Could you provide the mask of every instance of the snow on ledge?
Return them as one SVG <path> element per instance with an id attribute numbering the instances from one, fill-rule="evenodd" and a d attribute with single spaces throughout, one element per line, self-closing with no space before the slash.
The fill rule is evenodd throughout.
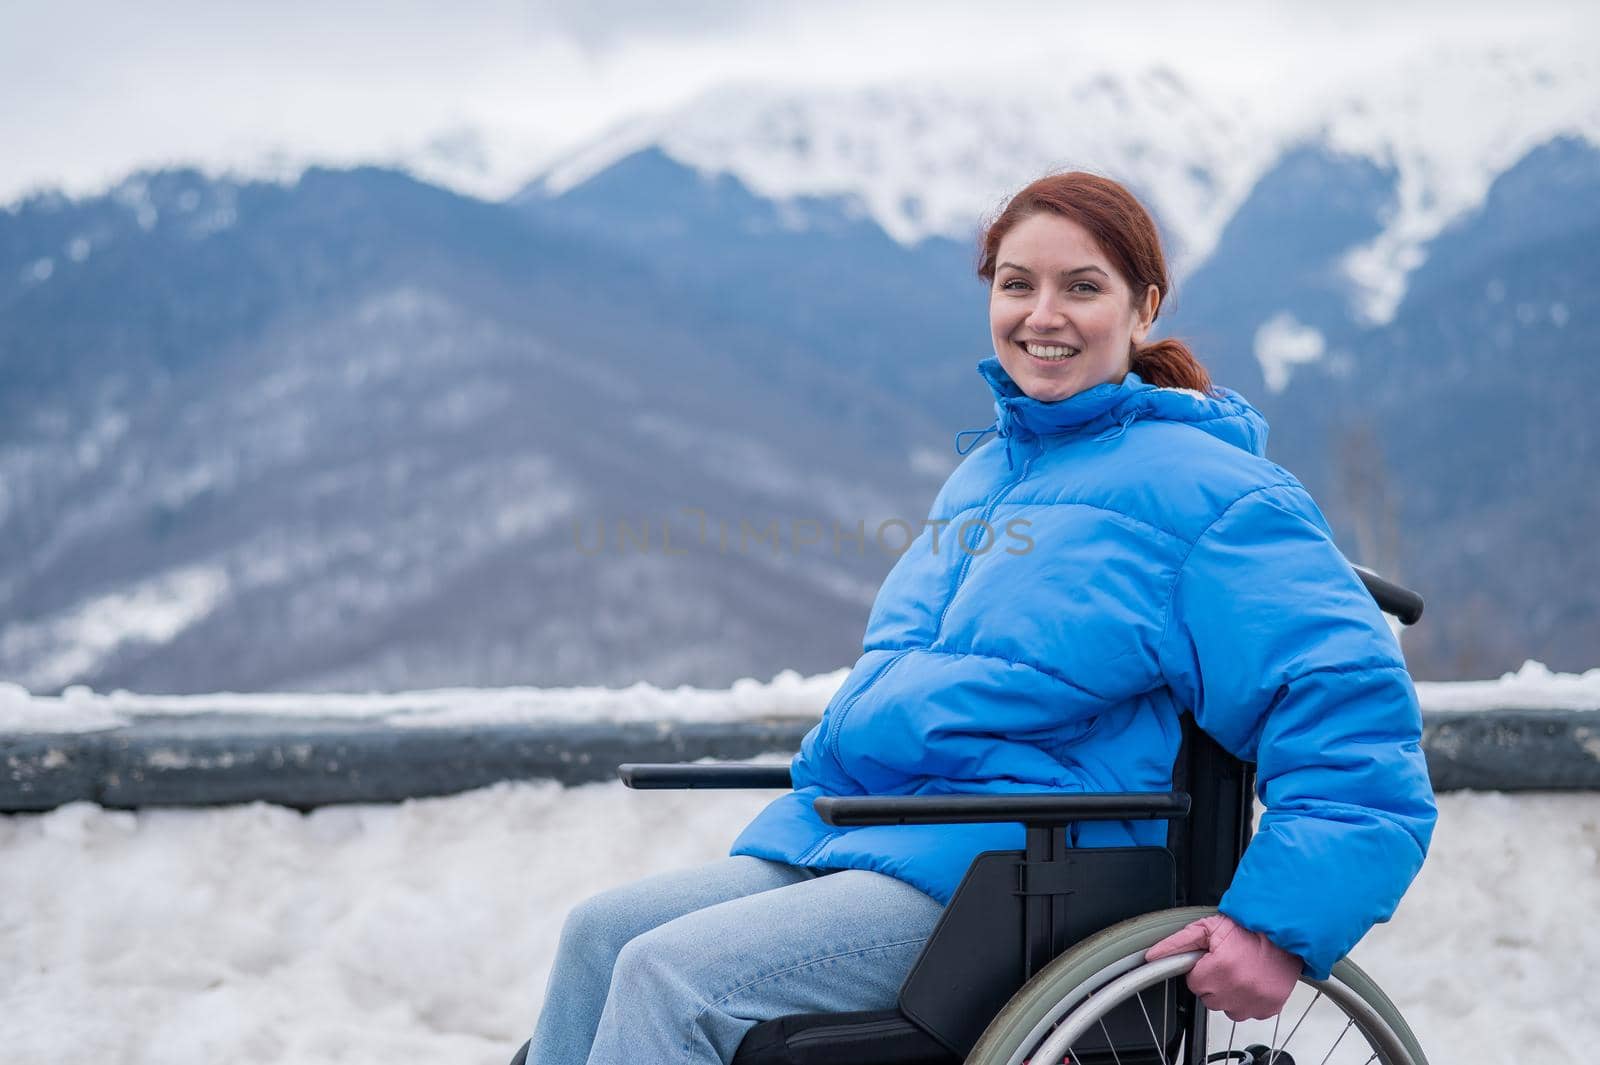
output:
<path id="1" fill-rule="evenodd" d="M 1496 680 L 1460 682 L 1417 682 L 1416 687 L 1422 708 L 1427 711 L 1444 712 L 1480 711 L 1505 709 L 1586 710 L 1600 709 L 1600 668 L 1591 669 L 1581 674 L 1553 672 L 1540 662 L 1528 660 L 1515 672 L 1506 673 Z"/>
<path id="2" fill-rule="evenodd" d="M 361 718 L 399 726 L 453 726 L 565 721 L 590 723 L 673 720 L 708 722 L 749 720 L 773 717 L 817 717 L 848 674 L 848 669 L 807 677 L 786 669 L 765 683 L 745 677 L 725 689 L 662 688 L 641 682 L 621 689 L 599 687 L 460 689 L 365 694 L 311 693 L 147 695 L 120 691 L 100 695 L 83 686 L 70 686 L 59 696 L 36 696 L 16 684 L 0 682 L 0 732 L 59 732 L 100 730 L 128 724 L 138 717 L 213 713 L 314 718 Z"/>
<path id="3" fill-rule="evenodd" d="M 765 683 L 745 677 L 726 689 L 662 688 L 642 683 L 619 689 L 596 687 L 551 688 L 449 689 L 381 694 L 312 693 L 148 695 L 120 691 L 100 695 L 81 685 L 68 688 L 59 696 L 36 696 L 16 684 L 0 683 L 0 732 L 72 732 L 116 728 L 142 716 L 214 713 L 326 718 L 335 717 L 365 718 L 403 726 L 448 726 L 556 721 L 737 721 L 779 716 L 818 716 L 849 671 L 841 670 L 809 677 L 785 670 Z M 1460 682 L 1418 682 L 1416 686 L 1423 709 L 1431 711 L 1476 711 L 1513 708 L 1568 710 L 1600 709 L 1600 667 L 1581 674 L 1557 673 L 1532 660 L 1495 680 Z"/>
<path id="4" fill-rule="evenodd" d="M 776 717 L 817 717 L 848 674 L 847 669 L 808 677 L 784 670 L 765 683 L 746 677 L 725 689 L 661 688 L 641 682 L 622 689 L 600 687 L 457 689 L 365 694 L 311 693 L 148 695 L 120 691 L 100 695 L 81 685 L 68 688 L 59 696 L 34 695 L 16 684 L 0 683 L 0 732 L 83 732 L 121 727 L 140 717 L 215 713 L 313 718 L 360 718 L 403 727 L 494 725 L 544 722 L 737 721 Z M 1493 680 L 1462 682 L 1417 682 L 1416 687 L 1423 710 L 1453 712 L 1504 709 L 1600 710 L 1600 667 L 1580 674 L 1556 673 L 1531 659 L 1515 672 Z"/>

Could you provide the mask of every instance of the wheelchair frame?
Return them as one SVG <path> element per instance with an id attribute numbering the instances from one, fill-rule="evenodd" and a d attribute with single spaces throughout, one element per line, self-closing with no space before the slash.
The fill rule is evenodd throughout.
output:
<path id="1" fill-rule="evenodd" d="M 829 1024 L 841 1029 L 840 1040 L 861 1044 L 861 1061 L 950 1062 L 964 1059 L 990 1020 L 1030 978 L 1076 942 L 1118 921 L 1157 909 L 1219 902 L 1249 839 L 1253 773 L 1187 720 L 1174 784 L 1200 780 L 1205 786 L 1191 792 L 991 795 L 822 797 L 814 805 L 824 822 L 838 826 L 1020 822 L 1025 828 L 1024 849 L 977 854 L 901 989 L 897 1012 L 928 1037 L 922 1040 L 892 1029 L 892 1011 L 780 1018 L 754 1027 L 734 1060 L 735 1065 L 761 1065 L 781 1061 L 846 1065 L 857 1057 L 827 1046 Z M 740 764 L 628 765 L 618 767 L 623 783 L 635 789 L 789 788 L 789 766 Z M 1065 829 L 1075 821 L 1169 820 L 1167 847 L 1075 848 L 1066 845 Z M 1204 1045 L 1205 1014 L 1178 997 L 1172 1004 L 1171 1030 L 1190 1032 L 1190 1043 Z M 800 1058 L 779 1048 L 795 1030 L 804 1030 L 811 1052 Z M 912 1056 L 882 1056 L 867 1046 L 893 1040 Z M 1131 1028 L 1138 1014 L 1111 1021 L 1113 1033 Z"/>
<path id="2" fill-rule="evenodd" d="M 1254 766 L 1232 757 L 1185 715 L 1172 792 L 1156 793 L 821 797 L 813 805 L 825 823 L 838 826 L 1020 822 L 1025 828 L 1023 851 L 987 851 L 976 856 L 902 987 L 896 1011 L 786 1016 L 755 1025 L 742 1042 L 733 1065 L 947 1065 L 965 1058 L 991 1021 L 1045 966 L 1079 941 L 1131 917 L 1183 906 L 1216 906 L 1226 890 L 1251 838 L 1254 801 Z M 623 783 L 636 789 L 789 789 L 792 785 L 789 766 L 762 764 L 629 764 L 618 767 Z M 1066 844 L 1065 831 L 1074 821 L 1167 820 L 1166 847 L 1074 848 Z M 1173 1033 L 1169 1046 L 1155 1048 L 1164 1062 L 1183 1040 L 1185 1065 L 1204 1065 L 1207 1014 L 1182 987 L 1163 1008 L 1162 1029 Z M 1409 626 L 1422 616 L 1421 596 L 1359 567 L 1353 567 L 1380 607 Z M 1073 1055 L 1086 1065 L 1102 1060 L 1128 1065 L 1148 1058 L 1117 1050 L 1117 1041 L 1140 1015 L 1108 1015 L 1104 1044 Z"/>

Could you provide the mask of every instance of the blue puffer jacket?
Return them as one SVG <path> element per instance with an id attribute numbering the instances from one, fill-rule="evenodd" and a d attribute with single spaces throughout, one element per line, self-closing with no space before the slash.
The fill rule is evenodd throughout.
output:
<path id="1" fill-rule="evenodd" d="M 1264 814 L 1221 910 L 1304 960 L 1319 978 L 1377 922 L 1388 918 L 1422 863 L 1436 814 L 1420 741 L 1420 713 L 1398 644 L 1356 575 L 1336 548 L 1321 513 L 1296 478 L 1263 457 L 1266 422 L 1241 396 L 1152 387 L 1135 374 L 1051 404 L 1027 398 L 991 357 L 979 366 L 996 394 L 998 438 L 973 452 L 940 490 L 925 528 L 888 574 L 870 614 L 863 654 L 793 761 L 794 791 L 773 802 L 744 830 L 731 851 L 798 864 L 880 870 L 947 902 L 973 856 L 984 850 L 1022 847 L 1018 825 L 828 827 L 811 808 L 816 796 L 1169 790 L 1184 710 L 1235 756 L 1256 762 Z M 1082 823 L 1069 836 L 1079 846 L 1160 845 L 1165 823 Z"/>

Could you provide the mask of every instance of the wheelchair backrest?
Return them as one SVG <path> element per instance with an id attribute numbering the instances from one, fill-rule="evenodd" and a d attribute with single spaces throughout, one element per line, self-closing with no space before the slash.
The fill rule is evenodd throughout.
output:
<path id="1" fill-rule="evenodd" d="M 1216 905 L 1227 889 L 1252 835 L 1254 803 L 1255 767 L 1232 756 L 1197 725 L 1192 716 L 1185 714 L 1179 755 L 1175 763 L 1173 790 L 1189 793 L 1192 808 L 1187 819 L 1169 821 L 1167 846 L 1177 860 L 1179 905 Z"/>

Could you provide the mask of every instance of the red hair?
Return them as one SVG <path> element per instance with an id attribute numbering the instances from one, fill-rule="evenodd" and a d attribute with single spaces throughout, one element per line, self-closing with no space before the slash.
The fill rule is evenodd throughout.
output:
<path id="1" fill-rule="evenodd" d="M 1159 234 L 1151 215 L 1125 187 L 1110 179 L 1077 170 L 1038 179 L 1017 193 L 981 233 L 977 276 L 993 284 L 998 248 L 1005 235 L 1023 219 L 1045 210 L 1066 217 L 1086 229 L 1138 297 L 1154 284 L 1159 291 L 1157 317 L 1171 287 Z M 1213 388 L 1209 375 L 1184 342 L 1169 337 L 1134 349 L 1130 369 L 1153 385 L 1209 392 Z"/>

